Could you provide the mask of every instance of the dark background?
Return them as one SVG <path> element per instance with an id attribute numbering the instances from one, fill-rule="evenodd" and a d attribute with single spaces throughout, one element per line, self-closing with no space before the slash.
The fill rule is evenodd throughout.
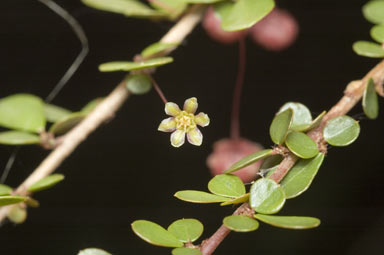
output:
<path id="1" fill-rule="evenodd" d="M 204 143 L 200 148 L 187 144 L 178 149 L 171 148 L 168 135 L 157 131 L 158 124 L 165 116 L 162 103 L 154 91 L 144 96 L 130 98 L 112 121 L 99 129 L 68 158 L 58 171 L 66 175 L 66 181 L 55 188 L 35 195 L 41 203 L 40 209 L 30 209 L 27 222 L 19 226 L 8 224 L 0 228 L 0 255 L 48 254 L 76 254 L 79 249 L 93 246 L 103 248 L 115 254 L 170 254 L 170 249 L 155 247 L 147 244 L 131 233 L 130 224 L 137 219 L 149 219 L 167 227 L 173 220 L 185 217 L 195 217 L 205 224 L 204 238 L 210 236 L 221 223 L 222 218 L 232 212 L 233 208 L 220 208 L 215 205 L 199 205 L 186 203 L 173 198 L 174 192 L 184 189 L 205 189 L 210 177 L 205 161 L 214 141 L 229 136 L 229 122 L 232 92 L 237 66 L 237 47 L 217 44 L 208 38 L 199 26 L 180 48 L 173 54 L 175 63 L 159 69 L 156 76 L 168 99 L 179 104 L 192 95 L 198 97 L 200 110 L 209 113 L 212 121 L 210 126 L 203 129 Z M 351 49 L 352 42 L 359 39 L 368 40 L 371 25 L 363 19 L 360 8 L 365 1 L 334 0 L 281 0 L 279 5 L 290 10 L 298 18 L 301 32 L 296 44 L 288 50 L 280 53 L 268 52 L 248 41 L 248 62 L 241 115 L 242 135 L 267 147 L 272 146 L 267 132 L 273 115 L 282 104 L 288 101 L 299 101 L 307 105 L 315 115 L 335 104 L 349 81 L 360 78 L 379 61 L 356 56 Z M 280 215 L 306 215 L 320 218 L 323 222 L 319 228 L 303 231 L 277 229 L 263 224 L 258 231 L 246 234 L 232 233 L 218 249 L 216 254 L 296 254 L 381 254 L 384 238 L 384 198 L 382 145 L 384 141 L 383 130 L 384 126 L 383 113 L 376 122 L 362 119 L 362 109 L 358 105 L 350 115 L 359 116 L 362 132 L 360 137 L 352 146 L 345 148 L 332 148 L 310 190 L 298 198 L 288 201 Z M 0 97 L 23 91 L 45 97 L 71 63 L 80 50 L 78 41 L 66 23 L 43 5 L 33 0 L 1 0 L 0 11 Z M 79 0 L 58 0 L 84 27 L 90 42 L 90 53 L 85 62 L 53 103 L 76 111 L 93 98 L 107 95 L 122 77 L 121 73 L 106 74 L 97 72 L 97 65 L 107 61 L 130 59 L 147 45 L 158 40 L 170 28 L 170 23 L 154 23 L 144 20 L 129 19 L 122 16 L 93 10 L 82 5 Z M 26 147 L 21 150 L 6 183 L 14 187 L 22 182 L 48 153 L 37 147 Z M 9 147 L 0 146 L 0 173 L 13 149 Z"/>

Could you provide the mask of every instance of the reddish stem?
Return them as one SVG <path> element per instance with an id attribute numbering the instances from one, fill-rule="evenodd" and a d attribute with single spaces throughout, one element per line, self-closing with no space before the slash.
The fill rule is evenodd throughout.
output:
<path id="1" fill-rule="evenodd" d="M 149 76 L 152 82 L 153 86 L 160 97 L 161 99 L 164 103 L 165 105 L 168 102 L 165 96 L 164 95 L 164 94 L 160 88 L 158 84 L 153 78 L 152 76 Z"/>

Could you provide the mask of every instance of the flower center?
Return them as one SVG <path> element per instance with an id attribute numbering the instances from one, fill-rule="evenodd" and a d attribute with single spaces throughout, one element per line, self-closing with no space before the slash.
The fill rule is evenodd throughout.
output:
<path id="1" fill-rule="evenodd" d="M 175 117 L 176 123 L 176 127 L 178 130 L 182 130 L 185 132 L 187 132 L 195 128 L 196 126 L 194 119 L 194 114 L 188 113 L 186 111 L 182 111 Z"/>

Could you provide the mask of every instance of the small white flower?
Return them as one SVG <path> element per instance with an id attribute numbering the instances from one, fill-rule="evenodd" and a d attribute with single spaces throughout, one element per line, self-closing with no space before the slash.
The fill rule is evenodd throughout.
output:
<path id="1" fill-rule="evenodd" d="M 164 132 L 173 132 L 171 135 L 171 144 L 175 147 L 179 147 L 185 143 L 185 135 L 187 135 L 188 142 L 194 145 L 199 146 L 201 145 L 203 140 L 203 136 L 197 126 L 198 125 L 202 127 L 208 126 L 210 122 L 208 115 L 202 112 L 196 115 L 195 114 L 198 106 L 197 99 L 193 97 L 186 100 L 182 111 L 175 103 L 169 102 L 165 104 L 165 111 L 167 115 L 171 116 L 160 123 L 158 130 Z"/>

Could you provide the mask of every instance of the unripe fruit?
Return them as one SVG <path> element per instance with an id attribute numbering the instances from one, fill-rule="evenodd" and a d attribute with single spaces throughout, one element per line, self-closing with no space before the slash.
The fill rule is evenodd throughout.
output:
<path id="1" fill-rule="evenodd" d="M 292 45 L 296 39 L 299 31 L 299 26 L 296 20 L 288 11 L 275 8 L 275 9 L 260 21 L 253 26 L 250 30 L 250 35 L 254 42 L 265 48 L 269 50 L 276 51 L 280 51 L 285 49 Z"/>
<path id="2" fill-rule="evenodd" d="M 210 170 L 212 175 L 216 175 L 221 174 L 226 170 L 230 168 L 233 164 L 250 154 L 257 152 L 263 149 L 261 145 L 248 140 L 243 138 L 238 139 L 222 139 L 216 142 L 213 146 L 213 153 L 208 156 L 207 160 L 207 164 Z M 256 178 L 261 162 L 258 162 L 238 171 L 233 173 L 241 178 L 243 182 L 247 183 L 252 181 Z"/>
<path id="3" fill-rule="evenodd" d="M 224 31 L 221 27 L 221 21 L 219 17 L 215 14 L 213 7 L 209 7 L 206 12 L 203 20 L 202 25 L 209 36 L 214 40 L 218 42 L 226 44 L 230 44 L 236 42 L 247 35 L 248 30 L 243 30 L 239 31 L 231 32 Z"/>

